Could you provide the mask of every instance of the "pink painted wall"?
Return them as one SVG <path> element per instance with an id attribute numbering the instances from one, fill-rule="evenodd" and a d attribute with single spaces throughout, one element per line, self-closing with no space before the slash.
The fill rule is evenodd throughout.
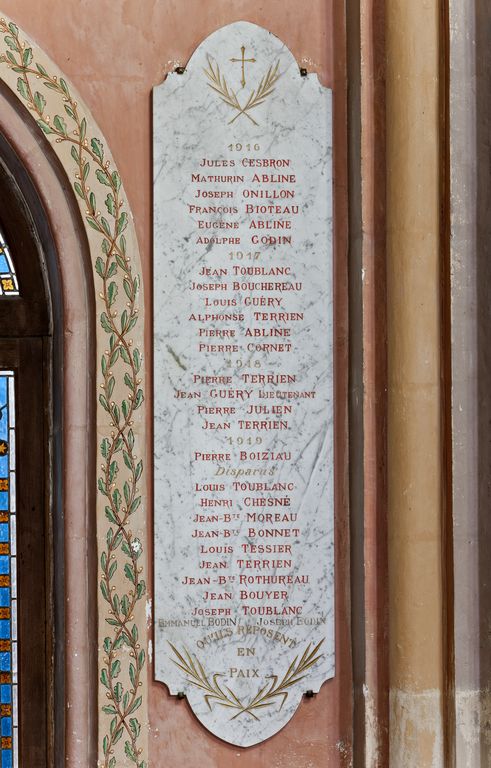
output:
<path id="1" fill-rule="evenodd" d="M 260 746 L 244 750 L 222 743 L 199 726 L 185 703 L 168 696 L 165 686 L 150 681 L 150 766 L 177 765 L 191 768 L 311 768 L 349 766 L 351 755 L 351 659 L 349 629 L 349 576 L 346 477 L 346 377 L 347 373 L 346 274 L 346 111 L 344 19 L 337 0 L 183 0 L 48 0 L 0 0 L 0 11 L 12 17 L 55 61 L 79 90 L 103 132 L 119 167 L 134 215 L 142 255 L 147 317 L 146 347 L 148 360 L 151 352 L 152 202 L 151 171 L 151 92 L 168 71 L 185 64 L 195 47 L 213 30 L 242 18 L 269 28 L 289 46 L 301 66 L 318 73 L 322 82 L 335 89 L 335 181 L 337 189 L 335 208 L 336 263 L 337 369 L 336 389 L 337 399 L 336 535 L 337 539 L 337 674 L 314 699 L 304 701 L 291 723 L 279 734 Z M 149 407 L 148 454 L 151 458 L 151 411 Z M 151 553 L 151 518 L 147 550 Z"/>

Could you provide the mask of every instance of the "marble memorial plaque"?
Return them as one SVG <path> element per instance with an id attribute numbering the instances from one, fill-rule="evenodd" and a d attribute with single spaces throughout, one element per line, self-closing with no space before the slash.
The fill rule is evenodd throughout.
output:
<path id="1" fill-rule="evenodd" d="M 244 748 L 274 735 L 291 719 L 306 691 L 316 692 L 334 673 L 333 397 L 332 223 L 331 91 L 321 86 L 315 73 L 303 76 L 290 51 L 271 33 L 249 22 L 237 22 L 210 35 L 194 53 L 184 73 L 172 73 L 154 92 L 154 165 L 155 617 L 155 676 L 174 694 L 184 693 L 197 718 L 216 736 Z"/>

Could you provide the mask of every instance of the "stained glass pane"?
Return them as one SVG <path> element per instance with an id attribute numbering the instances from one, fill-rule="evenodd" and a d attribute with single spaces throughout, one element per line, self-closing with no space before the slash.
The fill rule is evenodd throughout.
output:
<path id="1" fill-rule="evenodd" d="M 0 230 L 0 296 L 15 295 L 19 295 L 18 282 L 11 255 L 8 247 Z M 0 768 L 4 768 L 1 764 Z"/>
<path id="2" fill-rule="evenodd" d="M 14 374 L 10 371 L 0 371 L 0 768 L 18 768 L 18 701 L 17 636 L 16 506 L 15 394 L 14 387 Z"/>

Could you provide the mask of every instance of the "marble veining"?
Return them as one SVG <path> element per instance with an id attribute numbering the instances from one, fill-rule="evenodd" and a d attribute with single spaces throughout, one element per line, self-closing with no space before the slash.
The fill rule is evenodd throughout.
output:
<path id="1" fill-rule="evenodd" d="M 172 73 L 154 92 L 154 259 L 155 675 L 174 694 L 183 693 L 202 724 L 223 740 L 246 748 L 275 734 L 291 719 L 306 691 L 316 692 L 334 673 L 334 611 L 332 189 L 331 91 L 322 87 L 315 74 L 302 77 L 292 53 L 270 32 L 247 22 L 238 22 L 214 32 L 197 48 L 183 74 Z"/>

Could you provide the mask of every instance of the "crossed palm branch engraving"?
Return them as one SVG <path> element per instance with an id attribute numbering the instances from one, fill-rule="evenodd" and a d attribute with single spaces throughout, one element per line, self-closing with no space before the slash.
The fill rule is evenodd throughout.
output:
<path id="1" fill-rule="evenodd" d="M 266 74 L 261 80 L 257 89 L 252 91 L 246 103 L 242 106 L 234 90 L 229 87 L 225 77 L 221 72 L 218 63 L 213 64 L 212 58 L 208 54 L 208 68 L 203 70 L 209 81 L 208 86 L 219 95 L 222 101 L 238 113 L 229 121 L 229 125 L 233 123 L 242 115 L 248 118 L 254 125 L 258 125 L 255 119 L 251 116 L 250 111 L 264 103 L 274 91 L 277 82 L 281 75 L 279 71 L 279 61 L 273 66 L 271 66 Z"/>
<path id="2" fill-rule="evenodd" d="M 241 715 L 248 714 L 256 720 L 261 719 L 256 712 L 272 705 L 281 699 L 280 711 L 288 698 L 290 688 L 298 683 L 306 677 L 306 673 L 322 658 L 323 654 L 318 652 L 325 640 L 321 640 L 313 649 L 310 643 L 301 657 L 297 655 L 282 678 L 277 675 L 272 675 L 267 678 L 268 682 L 258 690 L 248 703 L 241 701 L 230 687 L 219 683 L 219 678 L 224 676 L 219 673 L 208 675 L 196 655 L 191 655 L 185 647 L 181 654 L 175 646 L 169 643 L 177 659 L 171 659 L 181 671 L 186 674 L 189 683 L 203 691 L 205 700 L 211 712 L 213 702 L 237 712 L 231 719 L 235 719 Z"/>

